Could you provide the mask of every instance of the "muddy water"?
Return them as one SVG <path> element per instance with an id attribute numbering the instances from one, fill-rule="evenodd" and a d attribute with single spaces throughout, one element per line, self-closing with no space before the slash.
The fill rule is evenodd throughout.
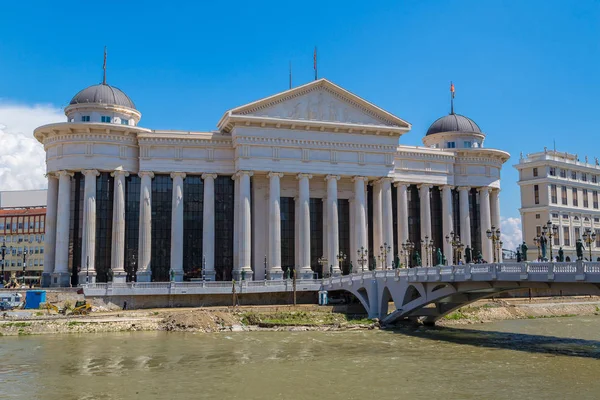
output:
<path id="1" fill-rule="evenodd" d="M 225 334 L 157 333 L 142 332 L 83 335 L 8 337 L 0 338 L 0 399 L 46 399 L 50 400 L 91 399 L 349 399 L 435 398 L 456 399 L 536 399 L 559 398 L 600 399 L 600 317 L 562 318 L 510 321 L 453 328 L 404 328 L 394 331 L 338 332 L 246 332 Z"/>

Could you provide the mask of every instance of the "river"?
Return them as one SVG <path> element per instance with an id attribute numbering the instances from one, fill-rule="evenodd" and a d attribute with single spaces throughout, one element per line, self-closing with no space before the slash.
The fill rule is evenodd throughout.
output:
<path id="1" fill-rule="evenodd" d="M 483 399 L 537 399 L 558 398 L 596 399 L 600 397 L 600 340 L 600 316 L 510 321 L 446 328 L 405 327 L 395 331 L 323 332 L 252 332 L 205 334 L 154 332 L 8 337 L 0 338 L 0 399 L 88 400 L 131 399 L 378 399 L 406 398 Z"/>

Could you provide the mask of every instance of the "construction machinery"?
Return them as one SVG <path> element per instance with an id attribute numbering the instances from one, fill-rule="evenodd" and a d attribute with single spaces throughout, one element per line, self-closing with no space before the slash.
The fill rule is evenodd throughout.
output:
<path id="1" fill-rule="evenodd" d="M 89 304 L 85 301 L 77 301 L 75 305 L 75 306 L 71 312 L 71 315 L 86 315 L 91 312 L 91 305 Z"/>

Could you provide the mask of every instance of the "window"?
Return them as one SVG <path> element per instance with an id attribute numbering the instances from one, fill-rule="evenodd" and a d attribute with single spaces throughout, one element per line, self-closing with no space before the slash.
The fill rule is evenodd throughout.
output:
<path id="1" fill-rule="evenodd" d="M 553 219 L 557 219 L 559 218 L 559 214 L 557 213 L 553 213 L 552 216 Z"/>
<path id="2" fill-rule="evenodd" d="M 129 125 L 129 120 L 127 119 L 121 119 L 121 124 L 124 125 Z"/>
<path id="3" fill-rule="evenodd" d="M 575 221 L 579 221 L 580 220 L 578 216 L 574 216 L 573 219 Z"/>
<path id="4" fill-rule="evenodd" d="M 557 187 L 554 183 L 552 186 L 551 184 L 551 200 L 552 204 L 557 204 Z"/>
<path id="5" fill-rule="evenodd" d="M 82 116 L 81 119 L 82 122 L 90 122 L 90 116 Z"/>
<path id="6" fill-rule="evenodd" d="M 597 183 L 597 177 L 596 175 L 592 175 L 591 178 L 592 183 Z"/>
<path id="7" fill-rule="evenodd" d="M 600 223 L 600 218 L 599 217 L 595 217 L 594 220 L 594 222 L 598 223 L 599 221 Z"/>
<path id="8" fill-rule="evenodd" d="M 593 207 L 594 209 L 598 209 L 599 208 L 598 201 L 598 193 L 597 191 L 593 191 L 592 193 L 593 197 Z"/>
<path id="9" fill-rule="evenodd" d="M 575 171 L 571 171 L 571 179 L 572 179 L 576 180 L 577 178 L 577 172 Z"/>
<path id="10" fill-rule="evenodd" d="M 596 236 L 595 245 L 596 247 L 600 247 L 600 229 L 595 229 Z"/>
<path id="11" fill-rule="evenodd" d="M 566 205 L 568 204 L 567 199 L 567 188 L 566 186 L 562 186 L 561 191 L 562 205 Z"/>
<path id="12" fill-rule="evenodd" d="M 549 172 L 550 176 L 556 176 L 556 168 L 554 167 L 550 167 L 550 168 Z"/>
<path id="13" fill-rule="evenodd" d="M 541 217 L 540 214 L 535 214 L 535 218 L 538 219 L 542 218 Z"/>
<path id="14" fill-rule="evenodd" d="M 573 200 L 573 206 L 578 206 L 578 197 L 577 188 L 572 188 Z"/>
<path id="15" fill-rule="evenodd" d="M 535 204 L 539 204 L 539 187 L 538 185 L 534 185 L 534 200 Z"/>
<path id="16" fill-rule="evenodd" d="M 565 169 L 560 169 L 560 177 L 562 178 L 566 178 L 567 172 Z"/>
<path id="17" fill-rule="evenodd" d="M 464 147 L 467 148 L 471 148 L 472 146 L 471 141 L 464 141 Z"/>
<path id="18" fill-rule="evenodd" d="M 588 208 L 589 206 L 589 198 L 587 189 L 583 189 L 583 204 L 584 208 Z"/>
<path id="19" fill-rule="evenodd" d="M 584 217 L 584 222 L 589 222 L 589 218 L 588 217 Z"/>
<path id="20" fill-rule="evenodd" d="M 538 168 L 533 168 L 533 176 L 536 177 L 538 176 Z"/>
<path id="21" fill-rule="evenodd" d="M 581 177 L 582 181 L 587 181 L 587 175 L 586 173 L 582 173 Z"/>
<path id="22" fill-rule="evenodd" d="M 541 226 L 537 225 L 539 226 L 536 226 L 536 235 L 538 238 L 541 234 Z"/>
<path id="23" fill-rule="evenodd" d="M 109 116 L 101 116 L 101 122 L 106 123 L 110 123 L 111 121 L 111 117 Z"/>
<path id="24" fill-rule="evenodd" d="M 19 230 L 23 230 L 24 229 L 24 225 L 23 222 L 19 222 L 18 224 L 18 228 Z"/>
<path id="25" fill-rule="evenodd" d="M 454 148 L 456 147 L 455 142 L 447 142 L 447 148 Z"/>
<path id="26" fill-rule="evenodd" d="M 0 222 L 0 230 L 4 230 L 4 222 Z"/>
<path id="27" fill-rule="evenodd" d="M 580 238 L 580 229 L 579 227 L 575 227 L 574 230 L 574 239 L 576 240 Z"/>

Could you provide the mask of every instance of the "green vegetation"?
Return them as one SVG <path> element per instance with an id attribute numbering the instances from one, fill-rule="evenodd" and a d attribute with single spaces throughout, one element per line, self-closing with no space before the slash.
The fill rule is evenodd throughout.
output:
<path id="1" fill-rule="evenodd" d="M 69 321 L 67 324 L 68 327 L 79 326 L 77 325 L 81 325 L 85 324 L 83 322 L 75 321 Z"/>
<path id="2" fill-rule="evenodd" d="M 18 331 L 18 335 L 20 336 L 31 335 L 31 333 L 27 332 L 26 333 L 23 329 L 19 329 Z"/>
<path id="3" fill-rule="evenodd" d="M 32 325 L 32 323 L 26 322 L 9 322 L 1 325 L 0 326 L 5 327 L 18 327 L 16 328 L 28 327 Z"/>
<path id="4" fill-rule="evenodd" d="M 563 314 L 559 315 L 547 315 L 535 316 L 531 315 L 527 316 L 527 319 L 533 319 L 552 318 L 570 317 L 574 317 L 578 315 L 576 314 Z"/>
<path id="5" fill-rule="evenodd" d="M 372 321 L 361 316 L 322 312 L 288 311 L 290 312 L 273 312 L 269 313 L 249 312 L 243 313 L 241 320 L 244 325 L 256 325 L 265 327 L 280 326 L 337 326 L 342 325 L 346 326 L 369 325 L 373 325 Z"/>
<path id="6" fill-rule="evenodd" d="M 458 320 L 469 319 L 469 317 L 460 310 L 458 310 L 456 311 L 444 316 L 443 318 L 447 320 Z"/>

